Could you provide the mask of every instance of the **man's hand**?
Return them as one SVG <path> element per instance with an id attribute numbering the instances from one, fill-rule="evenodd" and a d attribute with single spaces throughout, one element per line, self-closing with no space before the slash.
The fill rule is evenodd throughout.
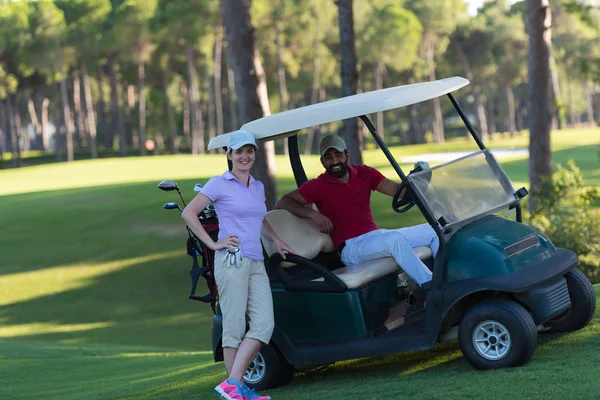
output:
<path id="1" fill-rule="evenodd" d="M 313 210 L 314 211 L 310 214 L 310 218 L 317 227 L 319 228 L 320 232 L 325 233 L 330 233 L 333 228 L 333 225 L 329 218 L 322 214 L 318 212 Z"/>

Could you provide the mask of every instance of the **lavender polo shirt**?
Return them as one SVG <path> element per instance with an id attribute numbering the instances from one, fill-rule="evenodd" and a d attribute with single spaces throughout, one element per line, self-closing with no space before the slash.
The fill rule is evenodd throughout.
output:
<path id="1" fill-rule="evenodd" d="M 265 201 L 264 185 L 250 176 L 248 188 L 228 171 L 221 175 L 211 178 L 200 192 L 213 201 L 219 220 L 219 240 L 231 233 L 239 238 L 243 257 L 260 261 L 264 259 L 260 238 L 263 220 L 267 211 Z"/>

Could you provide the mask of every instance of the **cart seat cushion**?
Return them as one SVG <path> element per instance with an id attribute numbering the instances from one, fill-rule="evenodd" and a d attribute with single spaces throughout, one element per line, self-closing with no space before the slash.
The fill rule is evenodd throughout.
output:
<path id="1" fill-rule="evenodd" d="M 284 241 L 299 255 L 308 259 L 313 259 L 321 252 L 334 252 L 335 250 L 331 237 L 327 234 L 321 233 L 311 220 L 297 217 L 286 210 L 273 210 L 268 212 L 265 218 L 280 238 Z M 273 242 L 266 237 L 263 232 L 261 239 L 266 252 L 270 256 L 276 252 Z M 285 263 L 281 266 L 289 266 L 294 264 L 289 263 Z"/>
<path id="2" fill-rule="evenodd" d="M 348 289 L 356 289 L 387 275 L 394 273 L 400 273 L 402 270 L 393 257 L 385 257 L 376 259 L 362 263 L 337 269 L 332 271 L 337 277 L 345 283 Z M 432 250 L 428 247 L 418 247 L 413 249 L 419 258 L 423 260 L 432 256 Z M 322 277 L 314 281 L 323 281 Z"/>

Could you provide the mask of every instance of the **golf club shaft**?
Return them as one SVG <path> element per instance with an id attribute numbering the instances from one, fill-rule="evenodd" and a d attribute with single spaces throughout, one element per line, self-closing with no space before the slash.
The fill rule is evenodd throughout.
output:
<path id="1" fill-rule="evenodd" d="M 182 196 L 181 192 L 178 189 L 177 191 L 183 203 L 184 207 L 184 209 L 187 205 L 185 201 Z"/>

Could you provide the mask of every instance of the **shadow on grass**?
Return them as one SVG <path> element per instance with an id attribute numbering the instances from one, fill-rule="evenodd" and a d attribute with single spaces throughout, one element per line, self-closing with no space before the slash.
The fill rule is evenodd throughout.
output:
<path id="1" fill-rule="evenodd" d="M 0 208 L 11 210 L 0 217 L 2 249 L 6 249 L 0 262 L 0 272 L 7 286 L 0 285 L 0 319 L 2 326 L 1 337 L 55 341 L 96 342 L 123 344 L 141 344 L 206 349 L 210 348 L 210 321 L 212 313 L 207 305 L 186 299 L 190 289 L 188 272 L 192 262 L 185 253 L 186 231 L 176 212 L 161 209 L 166 201 L 179 201 L 176 192 L 164 193 L 156 188 L 157 182 L 141 183 L 0 196 Z M 373 197 L 372 206 L 376 219 L 385 228 L 410 225 L 419 220 L 418 211 L 405 217 L 392 212 L 390 199 L 377 193 Z M 196 182 L 206 182 L 207 177 L 177 182 L 188 202 L 195 193 L 191 190 Z M 292 178 L 277 180 L 280 196 L 296 187 Z M 197 291 L 203 294 L 207 289 L 202 280 Z M 159 259 L 144 259 L 155 254 Z"/>

